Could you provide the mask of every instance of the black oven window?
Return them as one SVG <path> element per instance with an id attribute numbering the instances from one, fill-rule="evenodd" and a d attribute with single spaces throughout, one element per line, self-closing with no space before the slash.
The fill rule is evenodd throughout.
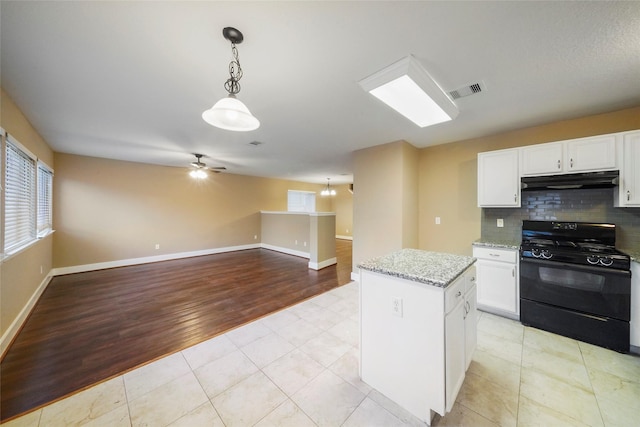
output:
<path id="1" fill-rule="evenodd" d="M 539 267 L 538 270 L 541 281 L 548 284 L 574 289 L 592 292 L 602 292 L 605 281 L 605 276 L 591 273 L 567 270 L 562 270 L 554 268 L 543 267 Z"/>

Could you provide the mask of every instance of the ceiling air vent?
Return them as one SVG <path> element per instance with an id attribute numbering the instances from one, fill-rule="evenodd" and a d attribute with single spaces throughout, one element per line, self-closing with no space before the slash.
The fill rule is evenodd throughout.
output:
<path id="1" fill-rule="evenodd" d="M 450 97 L 454 100 L 471 95 L 482 92 L 487 90 L 483 82 L 477 82 L 479 83 L 474 83 L 454 90 L 449 92 Z"/>

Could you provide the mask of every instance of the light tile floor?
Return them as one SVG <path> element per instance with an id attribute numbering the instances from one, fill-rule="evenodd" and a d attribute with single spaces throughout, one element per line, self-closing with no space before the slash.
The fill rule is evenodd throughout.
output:
<path id="1" fill-rule="evenodd" d="M 358 284 L 351 283 L 147 365 L 5 424 L 9 426 L 255 426 L 417 426 L 425 425 L 358 379 Z M 439 426 L 640 426 L 640 357 L 621 354 L 523 326 L 517 322 L 482 312 L 478 324 L 478 347 L 453 411 L 442 418 L 436 415 L 433 424 Z"/>

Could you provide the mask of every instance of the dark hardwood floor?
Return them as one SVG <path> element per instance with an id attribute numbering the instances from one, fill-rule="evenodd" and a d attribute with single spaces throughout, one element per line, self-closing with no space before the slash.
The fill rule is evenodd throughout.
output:
<path id="1" fill-rule="evenodd" d="M 258 318 L 349 282 L 352 264 L 350 241 L 336 240 L 338 264 L 316 271 L 308 269 L 308 260 L 264 249 L 256 249 L 74 274 L 54 277 L 49 284 L 23 327 L 0 364 L 0 420 L 4 421 L 62 398 L 169 354 L 179 351 Z"/>

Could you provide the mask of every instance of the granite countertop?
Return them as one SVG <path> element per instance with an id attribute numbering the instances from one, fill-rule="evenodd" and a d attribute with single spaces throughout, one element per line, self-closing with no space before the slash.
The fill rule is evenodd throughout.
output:
<path id="1" fill-rule="evenodd" d="M 399 251 L 365 261 L 359 264 L 359 268 L 425 284 L 445 288 L 477 260 L 473 257 L 411 249 L 403 249 Z"/>
<path id="2" fill-rule="evenodd" d="M 473 246 L 489 247 L 496 248 L 515 249 L 519 249 L 520 245 L 520 242 L 506 241 L 491 241 L 479 240 L 472 243 Z"/>
<path id="3" fill-rule="evenodd" d="M 640 262 L 640 250 L 634 249 L 627 249 L 621 248 L 620 250 L 630 256 L 631 260 L 635 262 Z"/>

